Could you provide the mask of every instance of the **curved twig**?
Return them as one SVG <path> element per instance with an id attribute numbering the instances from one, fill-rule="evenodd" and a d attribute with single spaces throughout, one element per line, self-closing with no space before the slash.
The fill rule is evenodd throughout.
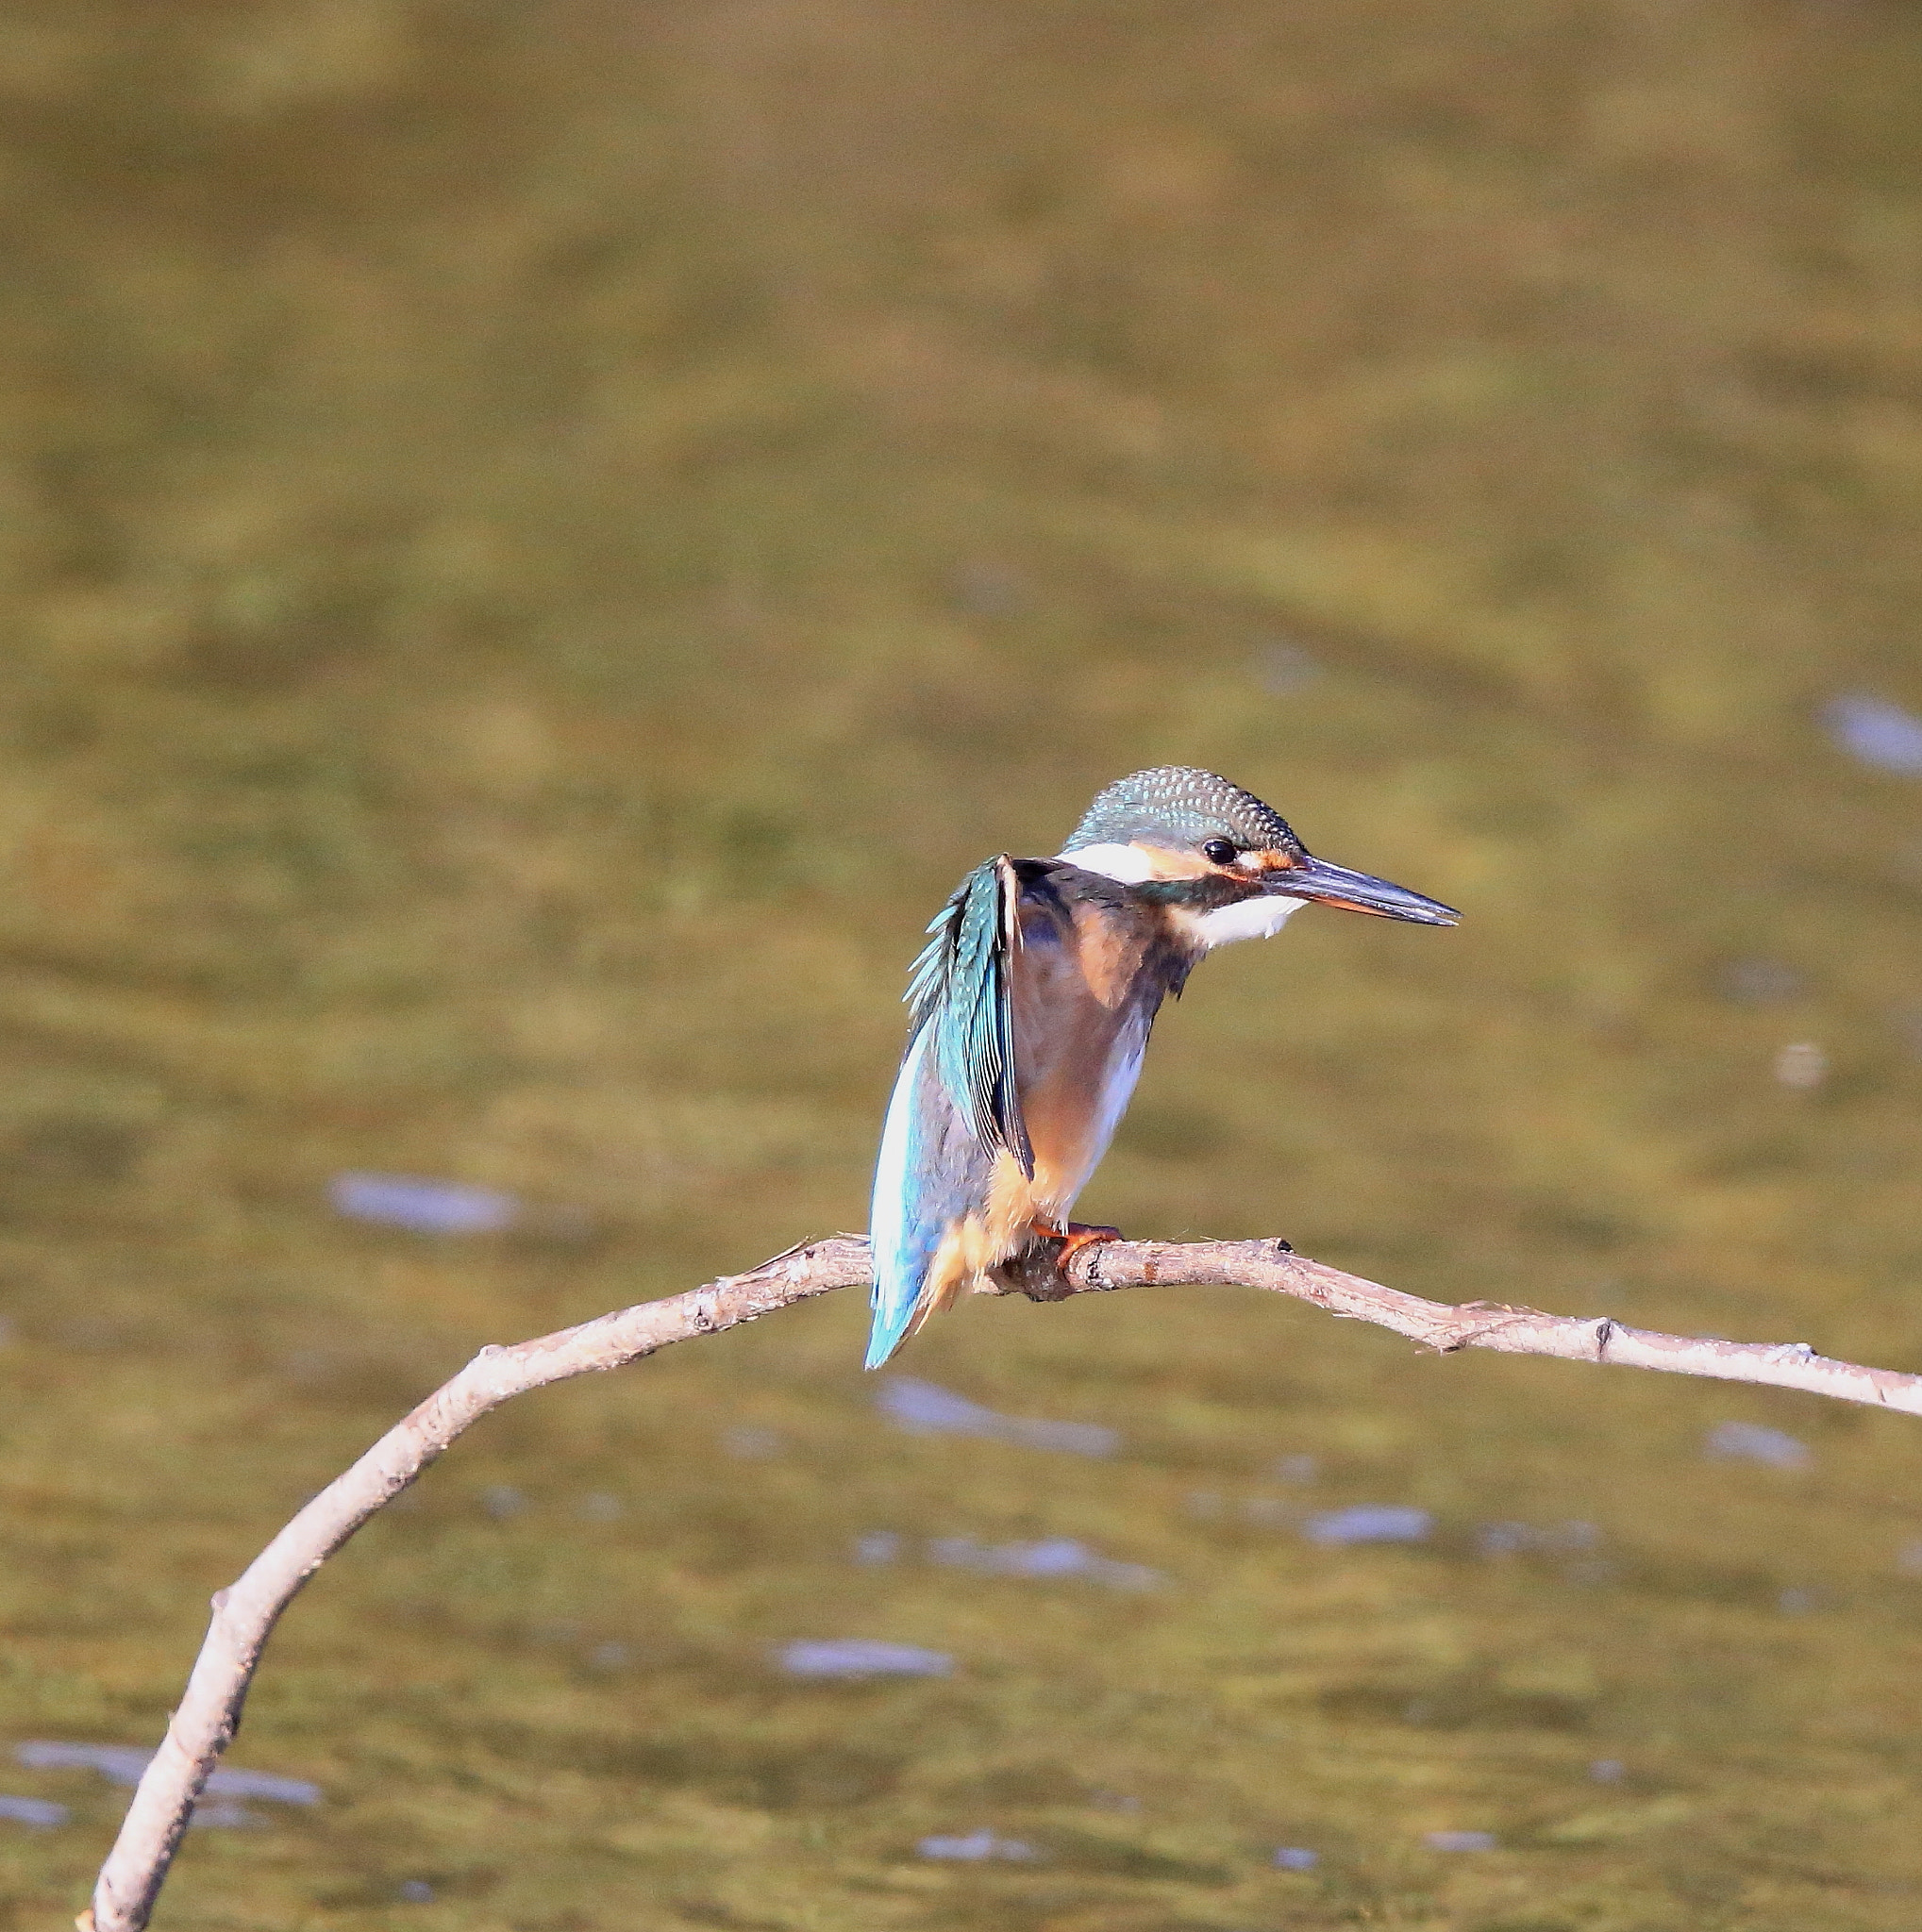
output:
<path id="1" fill-rule="evenodd" d="M 300 1510 L 232 1586 L 213 1596 L 211 1621 L 182 1700 L 141 1783 L 78 1925 L 82 1932 L 142 1932 L 197 1798 L 237 1727 L 248 1685 L 277 1618 L 319 1566 L 484 1414 L 515 1395 L 584 1374 L 619 1368 L 677 1341 L 731 1327 L 808 1298 L 870 1281 L 868 1244 L 863 1238 L 843 1237 L 798 1246 L 747 1273 L 510 1346 L 488 1346 Z M 1366 1320 L 1442 1352 L 1477 1348 L 1607 1363 L 1780 1387 L 1922 1414 L 1922 1377 L 1823 1358 L 1804 1343 L 1757 1344 L 1638 1331 L 1607 1318 L 1569 1318 L 1494 1304 L 1434 1304 L 1296 1256 L 1279 1241 L 1179 1242 L 1111 1242 L 1078 1250 L 1062 1272 L 1032 1264 L 1004 1290 L 1040 1299 L 1151 1285 L 1244 1285 L 1295 1296 L 1342 1318 Z"/>

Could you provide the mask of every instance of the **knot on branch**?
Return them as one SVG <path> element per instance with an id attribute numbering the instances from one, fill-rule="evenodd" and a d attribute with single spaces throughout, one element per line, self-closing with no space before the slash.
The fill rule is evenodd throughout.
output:
<path id="1" fill-rule="evenodd" d="M 1017 1292 L 1037 1303 L 1059 1302 L 1079 1291 L 1078 1285 L 1064 1273 L 1060 1264 L 1063 1243 L 1058 1240 L 1042 1240 L 990 1272 L 993 1278 L 1004 1291 Z"/>

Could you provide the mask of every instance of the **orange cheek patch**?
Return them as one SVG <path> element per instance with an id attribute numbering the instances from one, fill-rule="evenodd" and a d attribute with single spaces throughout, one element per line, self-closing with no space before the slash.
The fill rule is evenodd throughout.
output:
<path id="1" fill-rule="evenodd" d="M 1147 876 L 1160 880 L 1195 879 L 1211 876 L 1258 875 L 1262 873 L 1292 871 L 1301 863 L 1295 856 L 1280 850 L 1253 851 L 1242 854 L 1228 865 L 1217 867 L 1193 852 L 1149 846 L 1136 842 L 1132 847 L 1148 867 Z"/>
<path id="2" fill-rule="evenodd" d="M 1133 847 L 1148 866 L 1148 877 L 1156 879 L 1191 879 L 1208 876 L 1215 870 L 1192 852 L 1185 852 L 1136 843 Z"/>

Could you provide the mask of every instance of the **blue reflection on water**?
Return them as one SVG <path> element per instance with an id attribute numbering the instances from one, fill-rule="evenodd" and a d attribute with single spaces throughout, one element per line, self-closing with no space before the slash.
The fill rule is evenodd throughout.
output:
<path id="1" fill-rule="evenodd" d="M 521 1204 L 511 1195 L 488 1189 L 408 1176 L 351 1171 L 335 1175 L 326 1188 L 329 1201 L 337 1212 L 347 1218 L 399 1226 L 418 1233 L 439 1235 L 471 1235 L 505 1231 L 522 1215 Z"/>
<path id="2" fill-rule="evenodd" d="M 1863 763 L 1904 775 L 1922 775 L 1922 719 L 1889 702 L 1864 694 L 1847 694 L 1832 700 L 1822 709 L 1822 721 L 1833 742 Z"/>
<path id="3" fill-rule="evenodd" d="M 22 1796 L 0 1795 L 0 1818 L 8 1818 L 25 1824 L 34 1829 L 52 1829 L 65 1824 L 70 1816 L 68 1807 L 49 1801 Z"/>
<path id="4" fill-rule="evenodd" d="M 1164 1580 L 1160 1573 L 1148 1567 L 1104 1557 L 1077 1540 L 1061 1538 L 987 1546 L 967 1536 L 929 1540 L 926 1554 L 933 1562 L 992 1574 L 1039 1578 L 1078 1577 L 1098 1582 L 1114 1589 L 1140 1591 L 1156 1588 Z"/>
<path id="5" fill-rule="evenodd" d="M 142 1747 L 37 1740 L 22 1743 L 14 1749 L 17 1762 L 35 1769 L 90 1769 L 98 1771 L 112 1782 L 126 1786 L 138 1785 L 154 1753 Z M 225 1767 L 212 1771 L 204 1789 L 221 1798 L 251 1798 L 305 1806 L 318 1805 L 322 1799 L 321 1788 L 312 1783 L 265 1773 Z"/>
<path id="6" fill-rule="evenodd" d="M 1484 1556 L 1495 1557 L 1519 1553 L 1569 1554 L 1593 1550 L 1600 1544 L 1601 1533 L 1596 1524 L 1577 1519 L 1541 1527 L 1518 1521 L 1499 1521 L 1478 1525 L 1474 1536 L 1478 1551 Z"/>
<path id="7" fill-rule="evenodd" d="M 1023 1840 L 1002 1838 L 986 1828 L 965 1836 L 930 1836 L 920 1840 L 917 1847 L 920 1856 L 927 1858 L 975 1861 L 995 1859 L 1013 1861 L 1032 1861 L 1040 1856 L 1034 1847 Z"/>
<path id="8" fill-rule="evenodd" d="M 1095 1424 L 1021 1419 L 1004 1416 L 952 1391 L 915 1377 L 896 1376 L 886 1379 L 876 1396 L 878 1407 L 899 1429 L 917 1434 L 955 1433 L 973 1435 L 1028 1446 L 1101 1457 L 1114 1455 L 1122 1444 L 1118 1431 Z"/>
<path id="9" fill-rule="evenodd" d="M 944 1676 L 952 1673 L 953 1661 L 950 1656 L 910 1645 L 868 1640 L 799 1640 L 782 1646 L 776 1654 L 781 1668 L 791 1674 L 810 1678 L 861 1678 L 877 1675 Z"/>
<path id="10" fill-rule="evenodd" d="M 1714 1426 L 1704 1440 L 1703 1454 L 1712 1459 L 1736 1459 L 1755 1461 L 1777 1468 L 1804 1468 L 1813 1462 L 1813 1453 L 1805 1443 L 1782 1431 L 1771 1427 L 1733 1420 Z"/>
<path id="11" fill-rule="evenodd" d="M 1351 1544 L 1366 1542 L 1412 1542 L 1426 1540 L 1433 1528 L 1433 1518 L 1429 1511 L 1406 1506 L 1360 1505 L 1310 1516 L 1302 1525 L 1303 1534 L 1311 1541 L 1322 1544 Z"/>

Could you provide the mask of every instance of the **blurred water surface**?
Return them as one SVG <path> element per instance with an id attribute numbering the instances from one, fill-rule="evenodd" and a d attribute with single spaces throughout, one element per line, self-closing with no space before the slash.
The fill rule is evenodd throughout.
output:
<path id="1" fill-rule="evenodd" d="M 0 1261 L 5 1740 L 152 1747 L 221 1585 L 313 1490 L 475 1349 L 675 1290 L 864 1217 L 868 1162 L 921 924 L 982 855 L 1052 851 L 1100 782 L 1162 759 L 1213 765 L 1274 801 L 1317 850 L 1465 908 L 1452 934 L 1314 913 L 1197 973 L 1085 1211 L 1144 1233 L 1263 1235 L 1426 1295 L 1512 1300 L 1921 1367 L 1922 788 L 1913 774 L 1922 481 L 1922 21 L 1870 4 L 1036 4 L 28 0 L 0 20 Z M 1162 1292 L 963 1309 L 901 1365 L 973 1415 L 1080 1424 L 1098 1458 L 1019 1432 L 897 1429 L 858 1370 L 864 1310 L 847 1294 L 493 1418 L 321 1576 L 275 1638 L 241 1759 L 326 1794 L 189 1842 L 162 1925 L 1191 1931 L 1367 1924 L 1486 1932 L 1799 1932 L 1916 1924 L 1922 1439 L 1912 1419 L 1543 1361 L 1443 1359 L 1252 1294 Z M 8 1771 L 0 1925 L 57 1924 L 78 1905 L 125 1793 L 53 1763 Z M 893 1550 L 1078 1548 L 1162 1579 L 1135 1591 L 981 1564 L 848 1559 L 872 1536 Z M 794 1676 L 791 1645 L 907 1646 L 948 1674 Z M 1366 1506 L 1420 1540 L 1316 1539 Z"/>

